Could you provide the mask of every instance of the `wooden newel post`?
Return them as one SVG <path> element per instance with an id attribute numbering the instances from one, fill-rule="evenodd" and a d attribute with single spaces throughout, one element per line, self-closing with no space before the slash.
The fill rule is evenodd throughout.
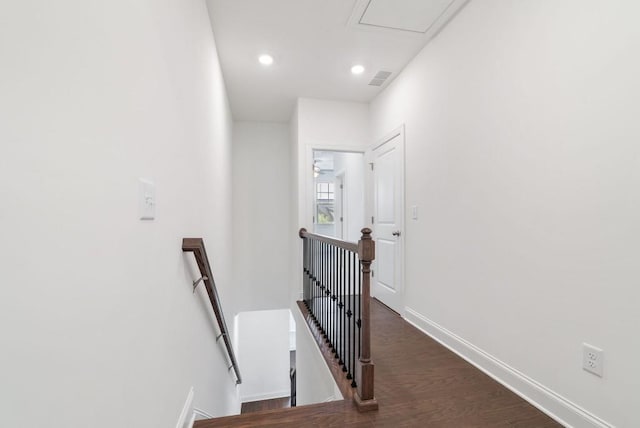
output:
<path id="1" fill-rule="evenodd" d="M 375 243 L 371 236 L 372 231 L 368 228 L 361 229 L 362 235 L 358 243 L 358 254 L 360 261 L 362 273 L 361 312 L 361 343 L 360 357 L 357 364 L 357 370 L 360 376 L 355 397 L 355 403 L 360 411 L 378 410 L 378 404 L 374 396 L 374 365 L 371 359 L 371 347 L 370 312 L 371 264 L 375 257 Z"/>

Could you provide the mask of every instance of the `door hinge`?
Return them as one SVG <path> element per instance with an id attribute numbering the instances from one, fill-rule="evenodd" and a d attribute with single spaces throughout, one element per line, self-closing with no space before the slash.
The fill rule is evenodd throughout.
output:
<path id="1" fill-rule="evenodd" d="M 374 169 L 374 164 L 372 161 L 370 164 L 369 162 L 371 170 L 373 171 Z"/>
<path id="2" fill-rule="evenodd" d="M 340 222 L 343 222 L 343 217 L 340 217 Z"/>
<path id="3" fill-rule="evenodd" d="M 342 189 L 343 189 L 343 184 L 340 184 L 339 188 Z"/>
<path id="4" fill-rule="evenodd" d="M 373 269 L 371 271 L 371 277 L 374 277 L 375 275 L 375 273 Z"/>
<path id="5" fill-rule="evenodd" d="M 371 218 L 371 222 L 373 225 L 374 221 L 374 216 L 372 216 Z"/>

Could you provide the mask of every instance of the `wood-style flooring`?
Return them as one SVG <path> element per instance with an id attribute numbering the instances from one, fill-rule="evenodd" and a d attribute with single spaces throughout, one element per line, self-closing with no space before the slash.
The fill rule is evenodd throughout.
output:
<path id="1" fill-rule="evenodd" d="M 486 375 L 403 320 L 398 315 L 375 300 L 371 304 L 372 318 L 372 355 L 375 366 L 375 395 L 380 407 L 378 411 L 359 413 L 350 399 L 293 408 L 264 411 L 197 422 L 195 428 L 272 426 L 285 427 L 448 427 L 456 428 L 471 427 L 504 427 L 535 428 L 560 427 L 556 422 Z"/>
<path id="2" fill-rule="evenodd" d="M 241 414 L 253 413 L 262 411 L 269 410 L 281 409 L 290 407 L 290 397 L 283 397 L 285 398 L 280 398 L 242 403 L 241 410 Z"/>

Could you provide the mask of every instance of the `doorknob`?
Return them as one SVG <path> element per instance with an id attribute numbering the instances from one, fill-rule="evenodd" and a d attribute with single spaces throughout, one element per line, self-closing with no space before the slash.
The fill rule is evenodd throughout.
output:
<path id="1" fill-rule="evenodd" d="M 399 237 L 401 234 L 401 233 L 399 230 L 397 231 L 392 232 L 392 235 L 395 236 Z"/>

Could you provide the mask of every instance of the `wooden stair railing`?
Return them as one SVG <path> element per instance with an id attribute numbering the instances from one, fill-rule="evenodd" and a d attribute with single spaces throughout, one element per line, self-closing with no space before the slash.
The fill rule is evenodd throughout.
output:
<path id="1" fill-rule="evenodd" d="M 362 236 L 358 243 L 348 242 L 325 236 L 309 233 L 303 228 L 298 232 L 303 241 L 303 304 L 345 375 L 351 382 L 350 386 L 357 389 L 353 397 L 359 411 L 377 410 L 378 404 L 374 395 L 374 365 L 371 358 L 370 325 L 370 296 L 371 264 L 375 257 L 375 243 L 371 236 L 372 231 L 367 228 L 362 229 Z"/>
<path id="2" fill-rule="evenodd" d="M 204 284 L 213 310 L 221 333 L 216 339 L 217 341 L 222 336 L 231 364 L 229 370 L 233 367 L 236 377 L 236 384 L 241 384 L 242 381 L 238 365 L 229 336 L 227 327 L 212 273 L 203 240 L 202 238 L 183 238 L 182 247 L 183 252 L 192 252 L 196 260 L 201 275 L 200 279 L 194 282 L 194 289 L 201 280 Z"/>

